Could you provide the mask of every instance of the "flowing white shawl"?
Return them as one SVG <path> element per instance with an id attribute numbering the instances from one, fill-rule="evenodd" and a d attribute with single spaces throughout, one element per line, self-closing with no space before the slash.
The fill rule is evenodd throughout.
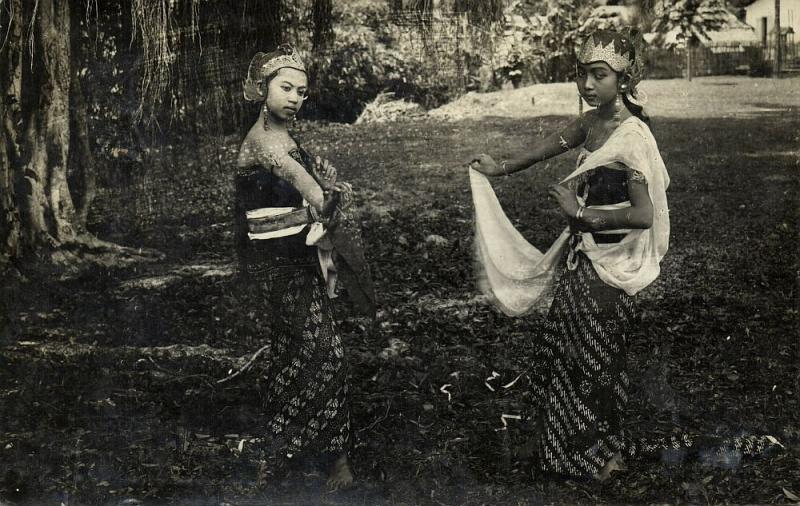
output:
<path id="1" fill-rule="evenodd" d="M 620 170 L 635 169 L 645 176 L 654 214 L 652 228 L 630 230 L 619 243 L 596 244 L 591 233 L 582 233 L 575 249 L 583 252 L 591 261 L 600 278 L 606 283 L 634 295 L 657 278 L 660 272 L 659 264 L 668 249 L 670 227 L 666 195 L 669 177 L 655 141 L 647 125 L 636 117 L 630 117 L 621 123 L 601 148 L 589 154 L 562 183 L 566 183 L 590 170 L 604 166 Z M 530 244 L 514 227 L 504 213 L 486 177 L 475 170 L 469 170 L 475 213 L 476 270 L 479 288 L 501 311 L 510 316 L 517 316 L 548 307 L 551 301 L 552 288 L 559 261 L 568 245 L 570 232 L 567 227 L 544 254 Z"/>

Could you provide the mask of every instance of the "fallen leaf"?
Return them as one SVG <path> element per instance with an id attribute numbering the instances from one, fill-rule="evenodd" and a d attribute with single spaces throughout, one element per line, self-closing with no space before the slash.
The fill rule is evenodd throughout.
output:
<path id="1" fill-rule="evenodd" d="M 782 486 L 782 490 L 785 497 L 791 501 L 800 502 L 800 498 L 796 494 L 789 490 L 783 487 Z"/>

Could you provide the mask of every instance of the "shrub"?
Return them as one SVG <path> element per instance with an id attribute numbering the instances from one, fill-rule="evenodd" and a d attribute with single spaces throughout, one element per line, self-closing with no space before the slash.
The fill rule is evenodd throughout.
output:
<path id="1" fill-rule="evenodd" d="M 311 88 L 309 101 L 304 110 L 305 117 L 342 122 L 353 122 L 365 107 L 381 93 L 392 92 L 396 98 L 410 100 L 428 109 L 440 106 L 464 92 L 466 81 L 466 71 L 461 75 L 451 69 L 445 69 L 441 60 L 429 58 L 421 45 L 415 45 L 408 40 L 408 33 L 390 22 L 390 18 L 383 11 L 371 11 L 357 19 L 341 20 L 336 29 L 335 41 L 329 50 L 311 55 L 310 60 Z M 464 50 L 458 53 L 465 60 L 474 58 Z M 453 59 L 450 53 L 446 61 L 452 65 Z"/>

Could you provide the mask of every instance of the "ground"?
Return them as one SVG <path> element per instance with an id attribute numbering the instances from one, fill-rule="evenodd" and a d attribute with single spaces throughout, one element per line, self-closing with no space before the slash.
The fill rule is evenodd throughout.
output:
<path id="1" fill-rule="evenodd" d="M 492 94 L 491 105 L 474 102 L 459 115 L 377 125 L 302 125 L 299 134 L 307 148 L 334 160 L 342 175 L 359 190 L 358 204 L 381 311 L 375 327 L 351 315 L 345 300 L 337 303 L 350 364 L 356 488 L 326 493 L 323 478 L 309 468 L 299 468 L 283 481 L 258 486 L 258 410 L 250 381 L 217 382 L 239 368 L 262 344 L 259 308 L 241 304 L 235 295 L 230 229 L 230 180 L 237 139 L 212 139 L 202 148 L 172 145 L 145 155 L 145 162 L 110 166 L 91 216 L 92 228 L 101 238 L 164 251 L 164 260 L 113 271 L 94 271 L 76 279 L 36 276 L 4 284 L 0 357 L 0 503 L 39 504 L 409 504 L 776 503 L 795 501 L 800 492 L 800 361 L 798 355 L 798 149 L 797 80 L 711 79 L 653 82 L 653 130 L 670 173 L 671 244 L 658 281 L 638 296 L 644 320 L 629 345 L 632 390 L 626 425 L 633 434 L 666 433 L 675 429 L 718 434 L 767 433 L 777 437 L 787 449 L 758 459 L 637 461 L 605 484 L 545 479 L 532 473 L 529 466 L 526 341 L 537 338 L 541 317 L 506 318 L 477 299 L 472 274 L 472 212 L 464 161 L 481 150 L 501 157 L 521 149 L 530 138 L 559 127 L 572 115 L 539 109 L 525 115 L 513 106 L 521 93 L 571 102 L 572 90 L 556 84 Z M 576 156 L 567 154 L 528 172 L 492 181 L 507 212 L 532 244 L 547 247 L 563 224 L 545 188 L 569 172 Z M 703 97 L 689 118 L 663 104 L 674 97 Z M 753 89 L 780 89 L 756 98 Z"/>

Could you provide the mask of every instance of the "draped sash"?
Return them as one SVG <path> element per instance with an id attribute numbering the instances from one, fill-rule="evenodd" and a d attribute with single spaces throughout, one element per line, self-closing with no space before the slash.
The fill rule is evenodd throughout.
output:
<path id="1" fill-rule="evenodd" d="M 634 295 L 654 281 L 660 273 L 660 263 L 668 248 L 670 226 L 666 195 L 669 177 L 652 133 L 644 122 L 632 116 L 621 123 L 601 148 L 589 154 L 572 173 L 560 183 L 566 184 L 583 174 L 600 166 L 620 170 L 635 169 L 644 175 L 653 207 L 653 225 L 648 229 L 636 229 L 629 231 L 619 243 L 597 244 L 591 233 L 578 233 L 575 249 L 584 253 L 591 261 L 600 278 L 609 285 L 623 290 L 630 295 Z M 552 289 L 559 262 L 570 241 L 570 231 L 566 227 L 548 250 L 543 252 L 534 247 L 518 232 L 505 214 L 486 176 L 474 170 L 470 170 L 470 181 L 475 211 L 475 237 L 476 271 L 479 290 L 488 297 L 497 308 L 509 316 L 519 316 L 533 311 L 546 309 L 552 300 Z"/>

